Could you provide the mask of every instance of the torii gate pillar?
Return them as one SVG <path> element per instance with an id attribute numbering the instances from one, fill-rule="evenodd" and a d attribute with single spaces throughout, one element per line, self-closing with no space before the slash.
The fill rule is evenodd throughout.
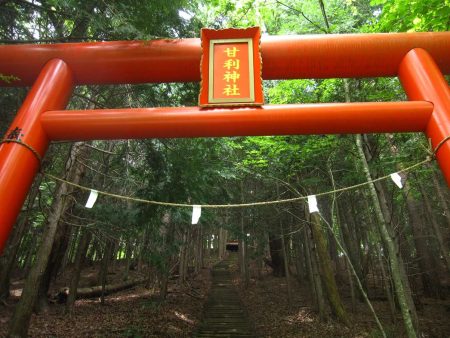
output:
<path id="1" fill-rule="evenodd" d="M 439 146 L 436 156 L 444 176 L 450 187 L 450 140 L 445 141 L 450 135 L 450 88 L 440 70 L 428 52 L 423 49 L 417 48 L 410 51 L 404 58 L 399 67 L 399 78 L 410 100 L 417 100 L 428 101 L 434 105 L 434 109 L 426 128 L 425 132 L 427 136 L 431 141 L 433 149 Z"/>
<path id="2" fill-rule="evenodd" d="M 43 158 L 50 142 L 42 126 L 40 119 L 42 113 L 49 110 L 65 108 L 71 95 L 73 84 L 72 72 L 64 61 L 57 59 L 52 59 L 44 66 L 6 134 L 16 133 L 15 137 L 8 137 L 31 146 Z M 40 166 L 39 160 L 35 154 L 23 145 L 11 142 L 0 144 L 0 255 L 6 242 L 26 197 L 29 189 Z"/>

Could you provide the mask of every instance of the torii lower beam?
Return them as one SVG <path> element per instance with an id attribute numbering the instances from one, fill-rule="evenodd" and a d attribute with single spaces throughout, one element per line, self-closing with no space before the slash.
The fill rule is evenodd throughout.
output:
<path id="1" fill-rule="evenodd" d="M 385 132 L 419 132 L 425 130 L 433 110 L 433 104 L 425 101 L 411 101 L 407 102 L 356 103 L 269 105 L 258 108 L 229 108 L 201 109 L 197 107 L 182 107 L 86 110 L 72 110 L 48 111 L 41 116 L 41 125 L 51 140 L 85 140 L 108 139 L 205 137 L 319 134 L 331 134 Z"/>

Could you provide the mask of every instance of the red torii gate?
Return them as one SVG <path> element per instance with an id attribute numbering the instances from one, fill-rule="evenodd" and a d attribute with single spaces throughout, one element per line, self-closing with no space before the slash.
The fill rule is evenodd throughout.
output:
<path id="1" fill-rule="evenodd" d="M 133 109 L 65 110 L 74 85 L 164 82 L 187 82 L 200 80 L 201 43 L 199 39 L 54 44 L 48 45 L 0 45 L 0 74 L 16 76 L 19 80 L 0 84 L 6 86 L 32 86 L 30 91 L 0 146 L 0 253 L 4 246 L 40 165 L 38 157 L 31 149 L 35 149 L 42 158 L 51 140 L 79 140 L 166 137 L 189 137 L 347 133 L 392 132 L 425 132 L 435 147 L 450 135 L 450 89 L 442 74 L 450 74 L 450 32 L 428 33 L 317 35 L 263 37 L 261 43 L 263 66 L 263 79 L 273 79 L 398 76 L 411 102 L 272 105 L 255 108 L 226 108 L 201 110 L 196 107 Z M 450 142 L 446 142 L 438 149 L 437 158 L 448 184 L 450 185 Z M 10 140 L 20 140 L 21 144 Z"/>

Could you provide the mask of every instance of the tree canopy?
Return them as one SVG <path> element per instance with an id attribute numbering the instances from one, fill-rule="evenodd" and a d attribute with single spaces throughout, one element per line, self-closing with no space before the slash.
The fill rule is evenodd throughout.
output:
<path id="1" fill-rule="evenodd" d="M 191 225 L 191 209 L 150 205 L 101 195 L 92 210 L 84 207 L 88 192 L 72 187 L 43 175 L 36 179 L 1 262 L 0 298 L 8 294 L 13 267 L 27 271 L 41 259 L 38 255 L 45 231 L 53 221 L 57 229 L 48 264 L 42 265 L 47 275 L 53 277 L 68 264 L 77 262 L 77 248 L 85 248 L 80 255 L 93 262 L 108 261 L 108 256 L 145 266 L 158 277 L 162 292 L 175 265 L 180 269 L 196 263 L 202 250 L 219 250 L 218 238 L 226 231 L 229 238 L 250 247 L 248 256 L 241 259 L 241 270 L 247 259 L 263 264 L 264 258 L 282 276 L 295 266 L 299 281 L 309 284 L 320 314 L 330 312 L 320 304 L 320 294 L 326 293 L 332 314 L 347 325 L 346 315 L 339 312 L 326 279 L 326 260 L 332 262 L 337 280 L 344 280 L 349 261 L 355 269 L 349 282 L 363 300 L 364 292 L 370 293 L 369 276 L 388 273 L 388 284 L 383 289 L 395 315 L 396 307 L 402 312 L 407 335 L 413 337 L 423 329 L 415 316 L 418 294 L 438 298 L 446 295 L 441 281 L 450 268 L 448 238 L 450 222 L 448 190 L 436 165 L 432 163 L 407 174 L 405 189 L 400 190 L 389 180 L 379 181 L 371 191 L 369 186 L 317 198 L 322 219 L 310 218 L 305 202 L 244 209 L 203 209 L 199 225 Z M 89 188 L 141 199 L 190 204 L 229 204 L 284 199 L 336 190 L 390 174 L 420 161 L 427 156 L 428 142 L 421 133 L 404 134 L 286 136 L 193 139 L 158 139 L 52 143 L 43 165 L 43 171 Z M 0 0 L 0 44 L 53 43 L 198 37 L 201 27 L 216 28 L 260 26 L 264 35 L 448 31 L 450 26 L 450 0 L 409 1 L 399 0 L 270 0 L 120 1 L 64 0 Z M 402 101 L 407 99 L 397 78 L 365 78 L 361 79 L 305 79 L 263 82 L 266 104 Z M 132 107 L 197 106 L 198 82 L 107 86 L 77 86 L 68 107 L 75 109 Z M 27 88 L 1 88 L 0 93 L 0 132 L 5 133 L 27 92 Z M 283 249 L 287 270 L 276 258 Z M 314 268 L 321 271 L 322 281 L 314 282 Z M 348 262 L 340 258 L 345 254 L 350 258 Z M 363 285 L 359 291 L 355 278 Z"/>

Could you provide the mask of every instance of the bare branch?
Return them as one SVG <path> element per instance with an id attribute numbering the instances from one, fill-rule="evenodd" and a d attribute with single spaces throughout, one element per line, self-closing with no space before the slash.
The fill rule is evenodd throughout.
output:
<path id="1" fill-rule="evenodd" d="M 276 3 L 277 3 L 299 14 L 304 18 L 316 28 L 325 33 L 328 33 L 328 31 L 320 26 L 321 25 L 317 24 L 307 17 L 302 11 L 295 8 L 282 2 L 277 0 Z"/>
<path id="2" fill-rule="evenodd" d="M 331 33 L 328 19 L 326 13 L 325 6 L 323 0 L 318 0 L 321 8 L 322 13 L 327 29 L 328 33 Z"/>
<path id="3" fill-rule="evenodd" d="M 112 152 L 102 149 L 97 148 L 89 144 L 85 143 L 84 146 L 88 147 L 97 151 L 112 155 L 117 155 L 117 153 Z"/>

